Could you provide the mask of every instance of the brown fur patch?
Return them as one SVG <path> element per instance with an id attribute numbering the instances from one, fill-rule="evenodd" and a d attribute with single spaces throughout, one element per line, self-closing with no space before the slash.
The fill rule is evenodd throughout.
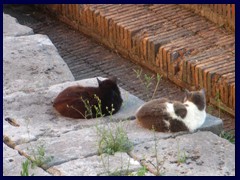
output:
<path id="1" fill-rule="evenodd" d="M 145 128 L 152 130 L 154 128 L 155 131 L 164 132 L 173 132 L 184 131 L 188 131 L 188 129 L 183 122 L 179 121 L 180 120 L 172 119 L 170 116 L 166 111 L 166 107 L 165 103 L 170 101 L 168 99 L 164 98 L 159 98 L 161 99 L 156 99 L 148 102 L 143 105 L 136 114 L 137 122 L 138 120 L 139 124 Z M 178 115 L 183 117 L 186 113 L 183 108 L 187 109 L 186 108 L 183 104 L 181 107 L 179 103 L 175 102 Z M 169 122 L 169 127 L 167 123 L 167 122 Z"/>
<path id="2" fill-rule="evenodd" d="M 187 114 L 187 110 L 184 104 L 183 104 L 179 102 L 174 102 L 173 104 L 174 110 L 176 115 L 182 117 L 180 118 L 185 118 Z"/>
<path id="3" fill-rule="evenodd" d="M 203 89 L 199 91 L 191 91 L 193 92 L 186 91 L 186 96 L 185 101 L 187 101 L 187 100 L 192 102 L 197 106 L 200 111 L 204 109 L 206 106 L 206 102 L 205 93 Z"/>

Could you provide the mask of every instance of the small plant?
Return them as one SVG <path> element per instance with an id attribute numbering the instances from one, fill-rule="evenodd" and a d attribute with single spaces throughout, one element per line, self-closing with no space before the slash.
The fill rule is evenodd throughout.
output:
<path id="1" fill-rule="evenodd" d="M 20 172 L 21 176 L 27 176 L 29 175 L 28 170 L 29 170 L 29 166 L 30 164 L 32 169 L 36 167 L 37 166 L 41 167 L 45 164 L 49 162 L 53 159 L 53 156 L 48 157 L 47 155 L 46 157 L 44 145 L 41 145 L 37 147 L 37 151 L 32 145 L 30 141 L 29 144 L 30 146 L 31 147 L 27 147 L 28 151 L 30 149 L 32 156 L 30 156 L 26 155 L 26 156 L 28 159 L 24 162 L 22 164 L 22 171 Z M 28 137 L 30 140 L 30 131 L 28 126 L 30 121 L 28 118 L 26 121 L 27 127 L 26 125 Z"/>
<path id="2" fill-rule="evenodd" d="M 133 145 L 129 140 L 127 134 L 127 133 L 124 129 L 121 122 L 119 123 L 118 123 L 114 131 L 113 131 L 111 127 L 107 126 L 101 126 L 96 125 L 97 134 L 99 138 L 98 143 L 98 153 L 101 154 L 105 153 L 108 154 L 112 155 L 116 152 L 129 152 L 131 149 Z M 84 115 L 92 115 L 92 108 L 94 108 L 96 112 L 96 116 L 99 117 L 104 117 L 104 115 L 102 112 L 101 105 L 101 101 L 99 97 L 95 95 L 94 94 L 94 98 L 97 99 L 97 105 L 91 106 L 88 100 L 84 100 L 82 99 L 87 110 Z M 106 107 L 106 109 L 110 115 L 111 119 L 114 111 L 113 103 L 110 107 L 112 108 Z"/>
<path id="3" fill-rule="evenodd" d="M 160 82 L 162 77 L 161 75 L 157 74 L 157 84 L 156 85 L 151 99 L 155 98 L 154 97 Z"/>
<path id="4" fill-rule="evenodd" d="M 46 163 L 52 160 L 53 157 L 46 157 L 45 154 L 45 149 L 43 145 L 42 145 L 37 148 L 37 152 L 34 151 L 36 150 L 32 150 L 33 156 L 32 158 L 30 155 L 26 161 L 22 163 L 22 171 L 20 172 L 21 176 L 29 176 L 29 169 L 31 165 L 31 169 L 33 169 L 37 166 L 40 167 L 44 165 Z M 35 174 L 30 175 L 32 176 Z"/>
<path id="5" fill-rule="evenodd" d="M 233 144 L 235 144 L 235 135 L 229 132 L 223 131 L 220 133 L 220 137 L 225 139 L 232 143 Z"/>
<path id="6" fill-rule="evenodd" d="M 102 107 L 100 98 L 95 94 L 94 93 L 94 98 L 97 100 L 98 104 L 93 106 L 95 107 L 94 108 L 96 112 L 96 118 L 99 117 L 104 117 L 105 116 L 102 112 Z M 110 114 L 111 116 L 114 110 L 113 105 L 112 103 L 112 108 L 111 112 L 108 113 Z M 107 107 L 106 107 L 107 109 L 109 108 Z"/>
<path id="7" fill-rule="evenodd" d="M 178 154 L 177 157 L 178 155 L 177 159 L 178 157 L 177 161 L 179 163 L 177 164 L 186 163 L 187 158 L 186 153 L 187 152 L 183 151 L 181 152 L 179 148 L 179 142 L 178 145 Z"/>
<path id="8" fill-rule="evenodd" d="M 164 162 L 162 160 L 160 163 L 158 156 L 158 151 L 157 142 L 158 144 L 156 136 L 156 132 L 154 128 L 155 127 L 152 128 L 154 135 L 154 152 L 156 160 L 156 166 L 153 164 L 151 165 L 155 166 L 157 172 L 156 173 L 157 176 L 160 176 L 165 173 L 161 171 L 162 167 L 163 166 L 159 166 Z"/>
<path id="9" fill-rule="evenodd" d="M 214 113 L 213 112 L 214 107 L 212 105 L 208 105 L 210 106 L 207 106 L 208 113 L 210 114 Z"/>
<path id="10" fill-rule="evenodd" d="M 22 163 L 22 171 L 20 172 L 21 176 L 29 176 L 29 165 L 31 164 L 29 160 L 27 159 L 26 161 Z M 33 174 L 32 175 L 33 177 Z"/>
<path id="11" fill-rule="evenodd" d="M 150 99 L 150 86 L 152 85 L 152 81 L 155 79 L 154 76 L 155 75 L 150 76 L 146 74 L 145 73 L 142 78 L 142 69 L 141 70 L 137 70 L 133 69 L 133 70 L 136 74 L 137 77 L 141 82 L 144 86 L 146 91 L 147 97 L 147 98 L 151 100 L 152 99 L 153 99 L 156 93 L 157 89 L 159 85 L 159 83 L 162 77 L 161 75 L 157 74 L 157 83 L 154 89 L 154 91 Z"/>
<path id="12" fill-rule="evenodd" d="M 120 169 L 118 168 L 114 170 L 111 170 L 110 172 L 110 168 L 109 157 L 112 155 L 106 154 L 101 154 L 101 159 L 104 169 L 105 169 L 105 173 L 109 176 L 124 176 L 129 175 L 130 157 L 128 160 L 127 168 L 126 166 L 123 162 L 122 153 L 121 156 L 121 164 Z M 107 163 L 105 163 L 103 156 L 107 157 Z"/>
<path id="13" fill-rule="evenodd" d="M 99 154 L 105 153 L 108 154 L 112 155 L 116 152 L 128 152 L 132 149 L 133 145 L 133 143 L 129 141 L 126 131 L 124 130 L 122 125 L 120 121 L 120 125 L 118 124 L 114 131 L 109 127 L 103 127 L 101 128 L 97 127 L 97 133 L 99 137 L 98 146 L 98 150 Z"/>
<path id="14" fill-rule="evenodd" d="M 112 128 L 108 126 L 101 126 L 96 125 L 97 132 L 98 138 L 99 136 L 98 145 L 98 152 L 101 156 L 102 164 L 103 162 L 104 169 L 106 169 L 107 174 L 110 175 L 122 174 L 123 171 L 118 171 L 111 173 L 110 174 L 109 167 L 109 155 L 113 155 L 116 152 L 128 152 L 132 149 L 133 145 L 133 143 L 129 141 L 127 134 L 122 125 L 122 122 L 119 122 L 114 129 L 113 131 Z M 95 118 L 93 115 L 93 111 L 97 112 L 96 113 L 96 118 L 105 116 L 102 112 L 102 108 L 101 99 L 96 95 L 94 95 L 94 97 L 97 101 L 97 105 L 91 105 L 88 99 L 84 99 L 80 97 L 85 106 L 86 110 L 84 115 L 75 108 L 71 106 L 68 108 L 72 108 L 79 112 L 86 120 L 88 117 Z M 114 110 L 113 104 L 112 103 L 111 107 L 105 107 L 108 112 L 109 115 L 111 120 Z M 102 157 L 102 154 L 107 154 L 108 158 L 107 163 L 105 163 Z"/>
<path id="15" fill-rule="evenodd" d="M 136 175 L 139 176 L 146 176 L 144 175 L 148 172 L 145 166 L 141 167 L 137 172 Z"/>
<path id="16" fill-rule="evenodd" d="M 26 161 L 22 163 L 22 167 L 21 176 L 29 176 L 29 168 L 31 164 L 31 169 L 34 169 L 36 166 L 41 167 L 45 164 L 51 161 L 53 159 L 52 155 L 51 157 L 46 157 L 45 154 L 45 149 L 43 145 L 41 145 L 39 146 L 38 147 L 36 152 L 33 148 L 32 150 L 32 154 L 33 154 L 32 158 L 31 156 L 28 157 L 30 158 L 26 160 Z M 32 149 L 32 146 L 31 147 Z M 32 175 L 33 177 L 33 174 Z"/>
<path id="17" fill-rule="evenodd" d="M 37 147 L 37 151 L 36 152 L 33 148 L 32 151 L 33 156 L 32 161 L 32 167 L 37 166 L 41 167 L 43 165 L 51 161 L 52 161 L 53 157 L 52 156 L 48 157 L 50 156 L 45 156 L 45 149 L 44 145 L 41 145 Z"/>
<path id="18" fill-rule="evenodd" d="M 99 97 L 95 94 L 94 93 L 94 98 L 97 100 L 98 104 L 96 105 L 91 105 L 88 99 L 83 99 L 81 96 L 80 98 L 83 103 L 84 103 L 84 108 L 85 106 L 86 110 L 84 114 L 77 109 L 73 106 L 71 106 L 67 105 L 68 108 L 72 108 L 73 109 L 83 116 L 86 119 L 90 117 L 90 118 L 94 118 L 103 117 L 106 115 L 102 114 L 101 103 L 101 101 Z M 93 116 L 93 110 L 97 111 L 96 112 L 96 117 Z"/>

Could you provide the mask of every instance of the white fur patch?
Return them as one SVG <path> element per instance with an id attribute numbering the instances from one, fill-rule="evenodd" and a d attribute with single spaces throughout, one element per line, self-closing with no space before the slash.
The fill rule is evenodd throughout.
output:
<path id="1" fill-rule="evenodd" d="M 169 132 L 170 122 L 169 121 L 165 120 L 163 120 Z"/>
<path id="2" fill-rule="evenodd" d="M 188 127 L 189 131 L 193 132 L 194 131 L 201 126 L 204 122 L 206 117 L 206 113 L 205 108 L 201 111 L 199 110 L 195 104 L 189 101 L 187 101 L 183 104 L 187 104 L 189 106 L 186 106 L 187 112 L 187 114 L 185 118 L 182 118 L 176 115 L 174 109 L 173 104 L 171 103 L 166 102 L 166 109 L 169 114 L 173 119 L 177 119 L 183 122 Z"/>

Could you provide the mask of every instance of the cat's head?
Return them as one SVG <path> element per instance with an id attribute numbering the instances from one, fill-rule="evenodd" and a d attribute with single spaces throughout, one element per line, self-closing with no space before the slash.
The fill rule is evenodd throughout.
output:
<path id="1" fill-rule="evenodd" d="M 121 107 L 122 101 L 123 101 L 121 97 L 121 93 L 118 86 L 117 85 L 117 79 L 116 77 L 113 77 L 103 80 L 102 81 L 97 78 L 97 79 L 99 86 L 101 92 L 103 96 L 103 100 L 104 100 L 106 105 L 108 106 L 112 106 L 110 105 L 113 104 L 114 108 L 119 108 L 120 105 Z"/>
<path id="2" fill-rule="evenodd" d="M 119 90 L 118 86 L 117 85 L 117 78 L 115 77 L 111 77 L 104 80 L 100 80 L 99 78 L 96 78 L 98 83 L 98 85 L 100 89 L 108 91 L 109 90 L 117 90 L 115 89 Z"/>
<path id="3" fill-rule="evenodd" d="M 206 90 L 202 89 L 199 91 L 191 91 L 191 92 L 185 89 L 185 95 L 184 102 L 189 101 L 193 103 L 197 106 L 199 110 L 201 110 L 205 109 L 206 105 L 205 91 Z"/>

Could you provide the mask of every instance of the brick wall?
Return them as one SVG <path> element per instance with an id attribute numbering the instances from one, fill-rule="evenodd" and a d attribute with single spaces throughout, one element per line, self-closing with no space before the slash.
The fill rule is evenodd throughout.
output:
<path id="1" fill-rule="evenodd" d="M 149 5 L 113 4 L 96 5 L 86 4 L 59 4 L 57 5 L 50 5 L 44 6 L 49 10 L 59 19 L 85 34 L 90 36 L 124 56 L 132 60 L 136 63 L 146 67 L 162 75 L 182 87 L 192 90 L 203 88 L 207 91 L 207 100 L 235 116 L 235 35 L 227 33 L 223 30 L 218 28 L 215 24 L 179 5 Z"/>

